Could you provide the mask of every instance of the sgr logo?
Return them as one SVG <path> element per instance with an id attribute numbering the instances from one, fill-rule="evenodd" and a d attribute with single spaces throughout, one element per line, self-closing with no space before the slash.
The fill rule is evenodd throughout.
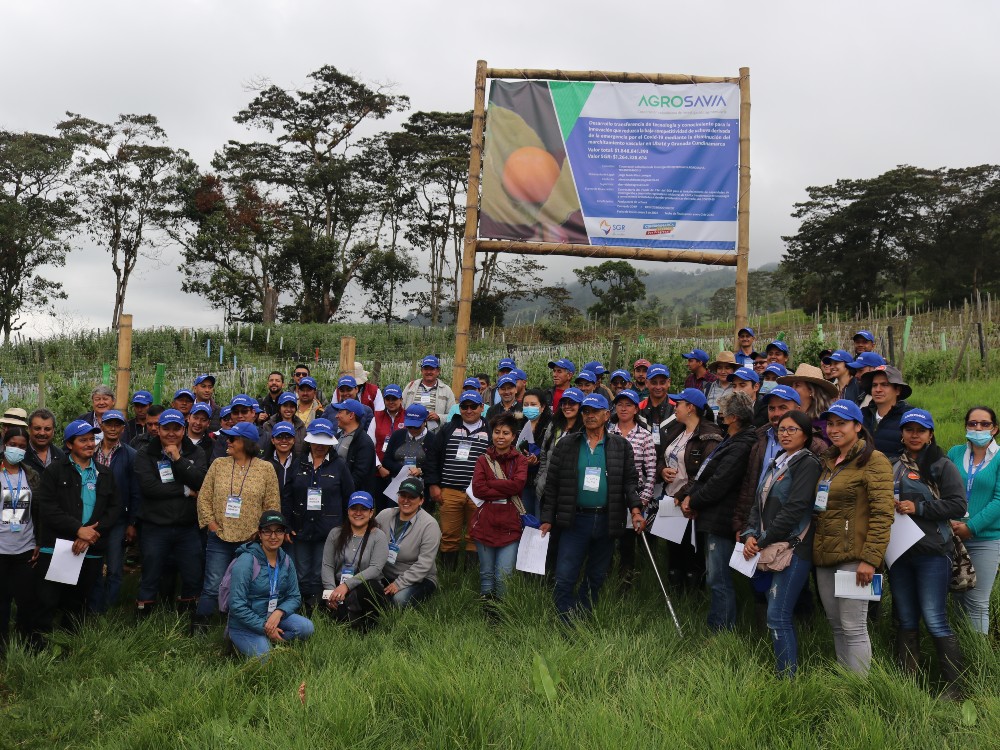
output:
<path id="1" fill-rule="evenodd" d="M 607 235 L 611 233 L 611 227 L 610 223 L 606 220 L 602 220 L 599 225 L 600 229 Z"/>
<path id="2" fill-rule="evenodd" d="M 701 96 L 675 96 L 650 94 L 642 96 L 638 103 L 639 107 L 651 107 L 680 109 L 681 108 L 714 107 L 727 107 L 727 102 L 721 95 Z"/>

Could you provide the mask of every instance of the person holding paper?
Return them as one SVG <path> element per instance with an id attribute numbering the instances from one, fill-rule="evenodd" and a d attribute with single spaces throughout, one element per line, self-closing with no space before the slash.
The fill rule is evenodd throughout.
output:
<path id="1" fill-rule="evenodd" d="M 86 420 L 75 420 L 66 427 L 64 433 L 65 457 L 52 463 L 44 472 L 35 499 L 33 521 L 36 525 L 36 542 L 41 551 L 35 568 L 37 607 L 33 629 L 35 638 L 42 637 L 53 629 L 58 614 L 62 613 L 65 627 L 75 627 L 87 614 L 87 602 L 91 589 L 102 573 L 104 552 L 107 544 L 107 536 L 119 517 L 118 491 L 111 470 L 92 459 L 97 445 L 94 436 L 99 429 Z M 57 539 L 72 540 L 72 554 L 85 555 L 76 585 L 47 580 L 46 575 L 52 561 Z"/>
<path id="2" fill-rule="evenodd" d="M 915 675 L 919 662 L 919 625 L 921 618 L 934 641 L 941 673 L 946 682 L 945 697 L 958 700 L 961 696 L 959 684 L 962 668 L 962 655 L 958 640 L 948 621 L 947 594 L 951 571 L 952 538 L 949 519 L 965 516 L 967 501 L 959 470 L 946 456 L 934 440 L 934 422 L 930 413 L 921 409 L 912 409 L 903 414 L 900 421 L 904 451 L 895 463 L 893 476 L 896 512 L 911 517 L 925 535 L 895 560 L 889 570 L 889 579 L 899 625 L 896 644 L 897 661 L 905 672 Z"/>
<path id="3" fill-rule="evenodd" d="M 965 418 L 966 442 L 951 448 L 947 456 L 958 468 L 965 487 L 968 503 L 968 511 L 965 517 L 951 522 L 953 533 L 964 542 L 976 572 L 977 586 L 967 591 L 953 594 L 969 617 L 974 630 L 984 635 L 990 633 L 990 599 L 1000 561 L 1000 461 L 993 461 L 1000 448 L 995 439 L 1000 429 L 995 411 L 987 406 L 977 406 L 968 410 Z"/>
<path id="4" fill-rule="evenodd" d="M 3 433 L 3 451 L 0 463 L 0 577 L 17 607 L 16 628 L 23 640 L 29 641 L 32 630 L 32 618 L 36 608 L 35 595 L 35 577 L 32 567 L 40 553 L 36 544 L 33 521 L 33 497 L 39 488 L 40 478 L 37 472 L 23 463 L 29 447 L 29 430 L 20 426 L 8 426 Z M 5 619 L 0 637 L 0 656 L 5 652 L 8 640 L 8 623 Z"/>
<path id="5" fill-rule="evenodd" d="M 435 436 L 427 429 L 428 409 L 417 402 L 406 408 L 401 428 L 394 431 L 389 438 L 382 460 L 382 466 L 390 480 L 398 476 L 403 469 L 407 470 L 406 476 L 422 477 L 427 461 L 427 454 L 431 450 Z M 390 506 L 388 502 L 377 501 L 380 510 Z M 383 495 L 383 500 L 389 500 Z"/>
<path id="6" fill-rule="evenodd" d="M 306 616 L 310 616 L 323 591 L 322 570 L 325 543 L 331 531 L 340 526 L 347 513 L 349 499 L 355 491 L 355 485 L 347 463 L 334 449 L 337 444 L 332 423 L 328 419 L 318 418 L 308 425 L 305 440 L 310 452 L 294 464 L 288 483 L 283 488 L 281 501 L 282 513 L 288 521 L 289 534 L 284 547 L 294 562 Z"/>
<path id="7" fill-rule="evenodd" d="M 820 459 L 808 448 L 813 434 L 813 420 L 803 411 L 789 411 L 779 422 L 777 430 L 781 451 L 769 464 L 749 515 L 748 525 L 741 535 L 744 543 L 744 555 L 748 560 L 763 549 L 783 542 L 794 547 L 790 562 L 785 569 L 771 573 L 767 597 L 767 623 L 776 659 L 776 670 L 779 676 L 794 677 L 797 670 L 797 638 L 793 623 L 793 609 L 807 582 L 812 566 L 812 547 L 814 532 L 811 522 L 816 487 L 821 471 Z"/>
<path id="8" fill-rule="evenodd" d="M 893 519 L 893 491 L 892 468 L 887 458 L 875 449 L 870 433 L 864 428 L 862 411 L 853 401 L 837 400 L 820 417 L 827 419 L 827 434 L 833 446 L 821 455 L 823 466 L 815 496 L 816 526 L 813 554 L 820 597 L 833 631 L 838 663 L 854 671 L 867 674 L 871 660 L 871 643 L 867 625 L 868 600 L 836 598 L 835 593 L 835 574 L 839 570 L 855 573 L 857 586 L 868 586 L 883 560 Z"/>
<path id="9" fill-rule="evenodd" d="M 397 507 L 385 509 L 378 514 L 376 522 L 389 538 L 387 561 L 384 569 L 385 585 L 383 592 L 398 609 L 416 605 L 433 594 L 437 588 L 436 559 L 443 534 L 435 518 L 422 509 L 424 493 L 424 484 L 420 477 L 409 477 L 401 483 L 397 496 Z"/>

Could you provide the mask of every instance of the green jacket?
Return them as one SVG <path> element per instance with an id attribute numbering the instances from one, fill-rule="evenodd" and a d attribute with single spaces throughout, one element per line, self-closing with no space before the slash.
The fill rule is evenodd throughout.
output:
<path id="1" fill-rule="evenodd" d="M 827 510 L 816 514 L 813 553 L 814 564 L 819 567 L 829 567 L 844 563 L 864 561 L 877 568 L 881 565 L 888 542 L 894 515 L 892 467 L 888 459 L 880 451 L 874 451 L 865 466 L 857 467 L 856 460 L 866 444 L 860 439 L 841 465 L 834 465 L 840 450 L 834 446 L 821 455 L 823 465 L 819 483 L 830 482 Z"/>

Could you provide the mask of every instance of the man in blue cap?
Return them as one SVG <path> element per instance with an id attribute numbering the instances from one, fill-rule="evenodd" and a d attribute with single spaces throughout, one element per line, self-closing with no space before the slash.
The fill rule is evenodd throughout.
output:
<path id="1" fill-rule="evenodd" d="M 872 332 L 868 330 L 859 330 L 853 337 L 855 358 L 859 357 L 863 352 L 875 352 L 875 338 Z"/>
<path id="2" fill-rule="evenodd" d="M 650 431 L 657 454 L 657 459 L 661 458 L 665 445 L 662 440 L 662 431 L 672 423 L 676 421 L 674 414 L 674 405 L 669 396 L 671 381 L 669 368 L 665 365 L 660 363 L 652 363 L 648 368 L 646 382 L 649 392 L 648 397 L 640 403 L 638 421 L 644 428 Z"/>
<path id="3" fill-rule="evenodd" d="M 210 425 L 209 430 L 219 429 L 219 417 L 220 407 L 214 400 L 214 391 L 216 380 L 214 375 L 208 373 L 198 374 L 194 380 L 192 389 L 196 397 L 195 404 L 206 404 L 210 410 L 209 417 Z"/>
<path id="4" fill-rule="evenodd" d="M 684 385 L 685 388 L 694 388 L 705 393 L 709 385 L 717 381 L 717 377 L 706 368 L 710 359 L 709 355 L 703 349 L 695 349 L 682 355 L 687 362 L 688 372 Z"/>
<path id="5" fill-rule="evenodd" d="M 303 376 L 299 380 L 296 390 L 297 400 L 297 406 L 296 415 L 307 428 L 311 421 L 321 415 L 323 411 L 323 407 L 317 396 L 318 388 L 316 381 L 310 376 Z"/>
<path id="6" fill-rule="evenodd" d="M 491 423 L 494 417 L 508 412 L 518 421 L 517 434 L 519 434 L 526 421 L 523 416 L 522 404 L 517 398 L 517 382 L 513 374 L 508 374 L 500 377 L 497 383 L 497 392 L 500 397 L 500 402 L 492 405 L 486 412 L 485 420 L 487 424 Z"/>
<path id="7" fill-rule="evenodd" d="M 376 454 L 374 443 L 361 425 L 366 407 L 354 398 L 331 404 L 323 417 L 337 424 L 339 430 L 336 436 L 338 441 L 336 448 L 338 454 L 347 464 L 353 478 L 355 491 L 371 492 L 375 480 Z"/>
<path id="8" fill-rule="evenodd" d="M 572 386 L 572 378 L 576 371 L 575 364 L 570 360 L 565 358 L 548 361 L 548 366 L 551 372 L 553 383 L 553 387 L 550 392 L 550 402 L 553 413 L 557 413 L 559 401 L 564 391 Z"/>
<path id="9" fill-rule="evenodd" d="M 342 375 L 338 380 L 335 395 L 335 402 L 342 402 L 350 399 L 357 400 L 361 405 L 363 409 L 363 413 L 361 417 L 361 428 L 367 432 L 374 417 L 374 412 L 372 408 L 360 402 L 358 398 L 359 390 L 359 385 L 356 379 L 353 375 Z M 331 404 L 324 413 L 323 416 L 331 421 L 336 421 L 336 416 L 331 410 L 334 404 Z"/>
<path id="10" fill-rule="evenodd" d="M 195 401 L 195 394 L 189 389 L 183 388 L 175 391 L 171 401 L 171 408 L 181 412 L 186 419 Z"/>
<path id="11" fill-rule="evenodd" d="M 735 359 L 738 367 L 746 367 L 752 369 L 755 358 L 759 356 L 757 352 L 753 349 L 756 336 L 754 330 L 749 327 L 740 328 L 737 334 L 738 347 L 734 352 Z"/>
<path id="12" fill-rule="evenodd" d="M 844 389 L 842 398 L 856 403 L 860 406 L 866 406 L 870 400 L 870 394 L 863 388 L 863 379 L 866 374 L 879 367 L 883 367 L 887 364 L 886 360 L 875 352 L 862 352 L 854 362 L 847 363 L 847 367 L 853 373 L 853 379 Z"/>
<path id="13" fill-rule="evenodd" d="M 396 384 L 388 384 L 383 390 L 383 397 L 384 409 L 376 411 L 369 427 L 369 434 L 376 448 L 377 460 L 381 461 L 393 432 L 402 428 L 406 410 L 402 406 L 402 388 Z M 379 476 L 387 479 L 388 473 L 384 472 L 379 462 Z M 379 494 L 373 492 L 377 499 Z"/>
<path id="14" fill-rule="evenodd" d="M 419 403 L 428 409 L 429 415 L 427 426 L 429 430 L 435 430 L 439 428 L 456 402 L 454 393 L 449 385 L 439 379 L 440 371 L 440 361 L 438 357 L 433 355 L 427 355 L 421 362 L 421 378 L 411 381 L 403 390 L 403 409 L 414 403 Z"/>
<path id="15" fill-rule="evenodd" d="M 773 341 L 768 344 L 765 350 L 765 354 L 768 364 L 778 363 L 787 368 L 790 353 L 788 345 L 783 341 L 779 339 Z"/>
<path id="16" fill-rule="evenodd" d="M 206 459 L 210 459 L 214 452 L 215 439 L 210 436 L 211 412 L 211 407 L 208 403 L 200 402 L 194 405 L 187 419 L 187 436 L 193 444 L 197 446 L 205 453 Z"/>
<path id="17" fill-rule="evenodd" d="M 259 430 L 255 429 L 256 414 L 253 407 L 257 406 L 256 400 L 246 394 L 236 394 L 228 406 L 230 415 L 233 419 L 234 425 L 242 423 L 253 425 L 259 438 Z M 226 456 L 228 443 L 227 439 L 220 439 L 216 436 L 209 461 L 209 465 L 216 460 Z M 220 422 L 222 416 L 220 411 Z"/>
<path id="18" fill-rule="evenodd" d="M 134 439 L 140 435 L 146 433 L 146 421 L 148 410 L 151 405 L 153 400 L 152 395 L 149 391 L 140 390 L 135 392 L 131 400 L 132 412 L 135 416 L 126 422 L 126 426 L 125 435 L 123 439 L 126 443 L 131 444 Z"/>
<path id="19" fill-rule="evenodd" d="M 296 365 L 293 369 L 293 378 L 288 389 L 291 392 L 298 394 L 298 387 L 303 377 L 311 377 L 311 373 L 310 368 L 305 363 Z M 315 401 L 321 406 L 327 402 L 324 395 L 318 387 L 314 385 L 315 392 Z"/>

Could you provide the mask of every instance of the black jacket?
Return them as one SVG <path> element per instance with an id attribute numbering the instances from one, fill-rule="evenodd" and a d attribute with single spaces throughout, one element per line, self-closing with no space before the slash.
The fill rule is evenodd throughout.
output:
<path id="1" fill-rule="evenodd" d="M 413 455 L 416 459 L 416 466 L 423 470 L 426 464 L 428 453 L 433 449 L 435 434 L 429 431 L 419 440 L 410 440 L 407 428 L 403 427 L 394 431 L 390 437 L 383 456 L 382 464 L 390 473 L 391 477 L 395 477 L 404 466 L 406 455 Z M 403 454 L 397 455 L 403 447 Z M 415 444 L 409 446 L 408 442 Z"/>
<path id="2" fill-rule="evenodd" d="M 365 431 L 359 426 L 355 432 L 347 451 L 345 459 L 353 481 L 354 487 L 353 491 L 365 491 L 373 494 L 374 487 L 376 460 L 376 453 L 374 443 Z"/>
<path id="3" fill-rule="evenodd" d="M 873 434 L 875 448 L 891 460 L 899 457 L 903 451 L 901 427 L 900 422 L 903 415 L 914 407 L 905 400 L 900 400 L 890 409 L 882 420 L 876 426 L 875 419 L 877 412 L 876 404 L 872 402 L 861 409 L 864 419 L 864 426 Z"/>
<path id="4" fill-rule="evenodd" d="M 811 561 L 814 530 L 811 520 L 818 482 L 823 468 L 818 457 L 808 449 L 803 449 L 791 458 L 773 479 L 762 512 L 760 498 L 756 498 L 750 511 L 747 529 L 742 530 L 742 537 L 754 536 L 761 549 L 773 543 L 788 542 L 802 529 L 804 523 L 810 523 L 807 532 L 795 548 L 795 554 L 804 560 Z"/>
<path id="5" fill-rule="evenodd" d="M 586 439 L 586 432 L 573 432 L 563 436 L 553 450 L 549 463 L 540 518 L 543 523 L 553 524 L 560 528 L 570 528 L 577 512 L 578 476 L 578 458 L 582 441 Z M 616 537 L 624 532 L 628 509 L 642 506 L 638 491 L 638 477 L 632 448 L 627 439 L 615 434 L 605 434 L 606 473 L 604 479 L 607 483 L 608 501 L 607 521 L 610 535 Z"/>
<path id="6" fill-rule="evenodd" d="M 282 511 L 296 535 L 292 542 L 324 541 L 332 529 L 341 525 L 346 513 L 350 496 L 356 489 L 348 465 L 332 450 L 318 469 L 314 469 L 312 457 L 308 454 L 295 461 L 289 469 L 289 477 L 281 492 Z M 318 487 L 322 493 L 321 509 L 310 511 L 307 504 L 309 487 Z"/>
<path id="7" fill-rule="evenodd" d="M 32 448 L 29 444 L 23 463 L 27 467 L 32 469 L 40 475 L 45 472 L 45 467 Z M 65 458 L 64 452 L 53 444 L 50 444 L 49 449 L 51 456 L 50 465 Z"/>
<path id="8" fill-rule="evenodd" d="M 57 538 L 75 540 L 82 524 L 83 506 L 81 494 L 82 486 L 80 473 L 71 464 L 71 458 L 66 457 L 54 462 L 41 474 L 42 478 L 35 500 L 32 504 L 33 521 L 36 531 L 36 542 L 39 547 L 53 547 Z M 95 506 L 87 525 L 96 524 L 95 529 L 103 536 L 88 550 L 92 554 L 103 554 L 107 546 L 107 535 L 118 519 L 120 510 L 117 487 L 110 469 L 93 461 L 97 474 Z"/>
<path id="9" fill-rule="evenodd" d="M 714 450 L 701 464 L 700 475 L 687 490 L 691 509 L 697 511 L 697 530 L 732 539 L 734 513 L 739 492 L 747 466 L 749 454 L 756 441 L 756 431 L 752 425 L 748 425 L 736 434 L 724 437 Z"/>
<path id="10" fill-rule="evenodd" d="M 179 461 L 170 461 L 175 482 L 164 483 L 160 478 L 158 462 L 165 459 L 159 438 L 152 438 L 144 448 L 138 452 L 135 461 L 135 472 L 138 480 L 141 502 L 137 515 L 141 522 L 167 526 L 198 526 L 197 501 L 195 497 L 184 495 L 185 486 L 196 492 L 200 489 L 207 472 L 207 456 L 200 444 L 195 446 L 185 435 L 180 446 L 181 455 Z"/>

